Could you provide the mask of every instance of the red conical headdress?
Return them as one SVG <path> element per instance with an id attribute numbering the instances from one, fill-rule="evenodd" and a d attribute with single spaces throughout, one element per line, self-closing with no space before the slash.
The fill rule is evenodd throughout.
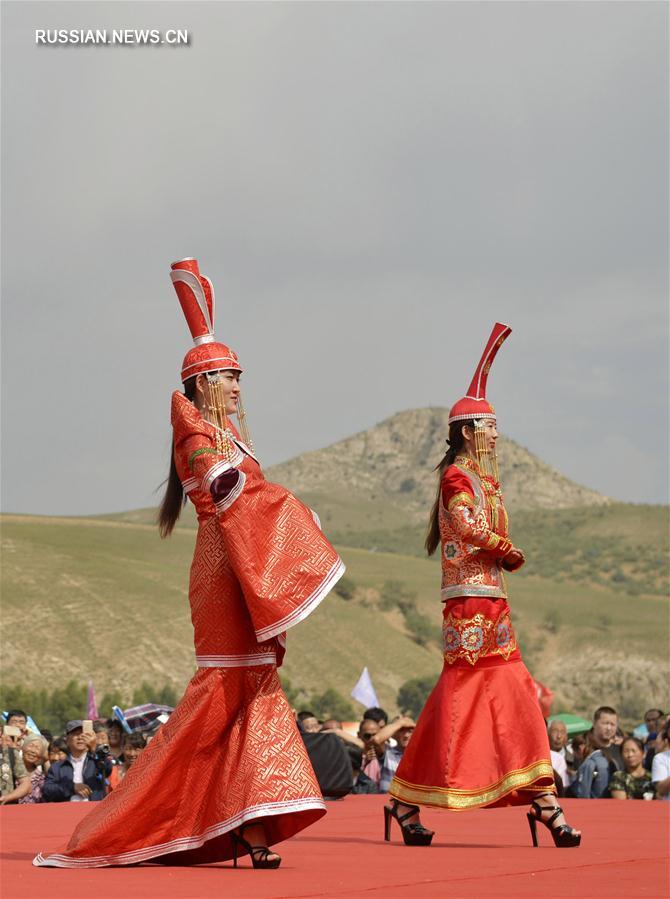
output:
<path id="1" fill-rule="evenodd" d="M 213 333 L 215 302 L 213 286 L 207 277 L 200 274 L 197 259 L 187 258 L 171 264 L 171 278 L 195 345 L 185 356 L 182 366 L 181 376 L 183 382 L 195 375 L 226 369 L 242 371 L 237 355 L 227 346 L 216 341 Z"/>
<path id="2" fill-rule="evenodd" d="M 494 326 L 469 388 L 465 397 L 461 398 L 451 409 L 448 423 L 485 418 L 495 420 L 496 416 L 494 408 L 486 399 L 486 390 L 487 378 L 493 361 L 501 345 L 511 333 L 511 329 L 508 325 L 497 323 Z"/>

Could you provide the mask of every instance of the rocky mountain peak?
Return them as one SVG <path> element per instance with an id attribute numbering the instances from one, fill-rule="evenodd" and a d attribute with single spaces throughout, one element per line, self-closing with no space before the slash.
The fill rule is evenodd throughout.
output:
<path id="1" fill-rule="evenodd" d="M 445 440 L 448 430 L 448 408 L 433 407 L 402 411 L 370 428 L 322 449 L 306 453 L 268 469 L 267 475 L 298 494 L 338 493 L 343 491 L 367 501 L 386 500 L 402 506 L 413 522 L 423 520 L 434 499 L 436 488 L 435 468 L 446 449 Z M 511 439 L 501 436 L 498 443 L 499 464 L 506 503 L 511 508 L 561 508 L 607 504 L 611 501 L 601 494 L 572 482 Z"/>

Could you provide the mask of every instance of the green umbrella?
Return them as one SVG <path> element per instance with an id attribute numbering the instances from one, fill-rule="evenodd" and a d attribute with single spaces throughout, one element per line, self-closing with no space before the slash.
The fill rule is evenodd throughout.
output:
<path id="1" fill-rule="evenodd" d="M 592 723 L 585 719 L 575 715 L 566 713 L 560 713 L 562 714 L 552 715 L 548 720 L 549 723 L 556 720 L 561 721 L 566 725 L 568 735 L 573 735 L 585 732 L 591 729 Z"/>

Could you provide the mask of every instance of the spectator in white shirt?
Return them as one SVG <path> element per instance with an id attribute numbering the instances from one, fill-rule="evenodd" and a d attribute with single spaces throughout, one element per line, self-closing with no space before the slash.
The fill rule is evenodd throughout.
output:
<path id="1" fill-rule="evenodd" d="M 566 725 L 562 720 L 558 719 L 550 722 L 548 726 L 548 735 L 551 753 L 552 766 L 556 775 L 560 777 L 564 789 L 568 787 L 571 780 L 568 773 L 566 748 L 568 741 L 568 734 Z"/>
<path id="2" fill-rule="evenodd" d="M 660 730 L 655 741 L 655 748 L 656 752 L 653 758 L 651 774 L 652 780 L 656 793 L 656 798 L 661 800 L 670 801 L 670 718 L 668 718 Z"/>

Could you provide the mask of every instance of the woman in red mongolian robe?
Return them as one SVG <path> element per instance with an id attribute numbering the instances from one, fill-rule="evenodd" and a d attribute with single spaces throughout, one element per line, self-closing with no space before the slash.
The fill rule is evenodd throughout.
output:
<path id="1" fill-rule="evenodd" d="M 532 680 L 522 661 L 510 618 L 503 570 L 514 571 L 524 563 L 523 553 L 508 539 L 508 524 L 500 487 L 495 451 L 497 435 L 495 411 L 485 398 L 486 381 L 492 361 L 511 328 L 496 323 L 466 397 L 458 401 L 450 412 L 449 449 L 439 466 L 440 482 L 425 546 L 431 555 L 441 543 L 444 656 L 443 672 L 425 706 L 389 789 L 393 804 L 385 809 L 385 838 L 389 840 L 391 819 L 396 817 L 407 845 L 429 845 L 433 834 L 420 824 L 418 805 L 454 810 L 532 803 L 528 816 L 534 846 L 538 821 L 548 827 L 557 846 L 578 846 L 581 835 L 567 825 L 557 804 L 547 733 Z"/>
<path id="2" fill-rule="evenodd" d="M 174 450 L 168 484 L 160 515 L 161 535 L 169 535 L 180 513 L 186 492 L 195 505 L 199 524 L 189 592 L 198 669 L 177 708 L 118 787 L 80 822 L 64 850 L 37 855 L 35 865 L 81 868 L 155 861 L 171 864 L 194 864 L 226 860 L 248 851 L 255 867 L 278 867 L 281 858 L 267 848 L 296 834 L 326 813 L 323 799 L 277 674 L 285 649 L 285 631 L 311 614 L 345 571 L 342 561 L 321 532 L 312 512 L 284 488 L 265 481 L 246 432 L 239 388 L 240 366 L 236 353 L 213 339 L 214 298 L 211 283 L 200 274 L 195 259 L 173 264 L 171 276 L 196 345 L 188 352 L 181 370 L 185 393 L 175 392 L 172 399 Z M 229 421 L 236 414 L 244 440 Z"/>

